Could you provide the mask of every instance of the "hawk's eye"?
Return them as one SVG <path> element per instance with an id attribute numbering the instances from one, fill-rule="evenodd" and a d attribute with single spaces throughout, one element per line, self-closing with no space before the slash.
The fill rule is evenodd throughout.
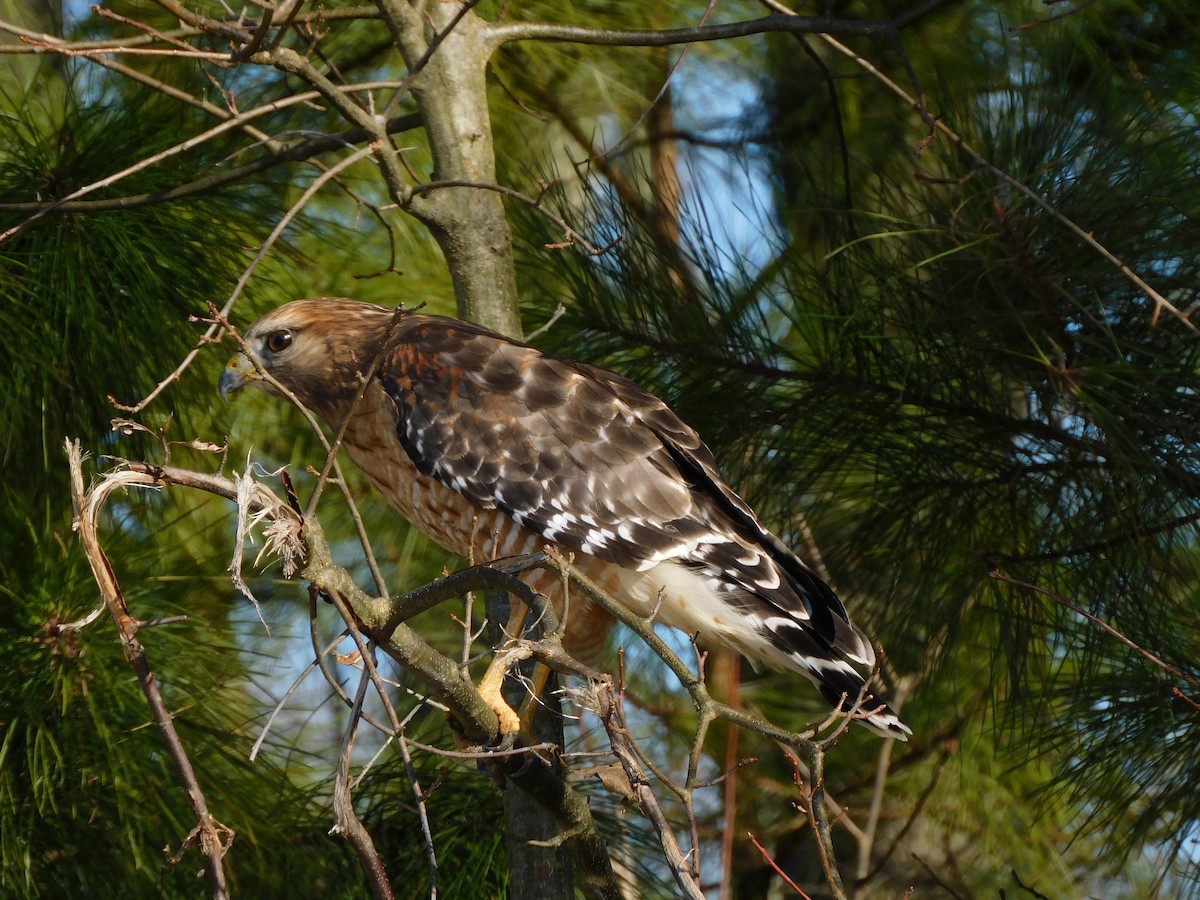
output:
<path id="1" fill-rule="evenodd" d="M 265 343 L 267 348 L 274 353 L 280 353 L 287 349 L 293 342 L 293 337 L 290 331 L 284 330 L 279 330 L 269 334 L 266 339 Z"/>

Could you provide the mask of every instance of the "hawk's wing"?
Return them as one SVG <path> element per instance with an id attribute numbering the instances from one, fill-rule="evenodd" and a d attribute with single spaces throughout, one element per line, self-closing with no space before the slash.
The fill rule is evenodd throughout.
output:
<path id="1" fill-rule="evenodd" d="M 522 525 L 554 543 L 629 568 L 644 570 L 669 559 L 723 573 L 727 591 L 739 588 L 812 631 L 821 641 L 869 664 L 875 655 L 831 589 L 759 522 L 752 511 L 724 481 L 707 446 L 666 405 L 627 379 L 587 365 L 549 355 L 461 322 L 429 316 L 404 324 L 381 359 L 377 376 L 397 406 L 399 439 L 417 468 L 486 509 L 498 507 Z"/>

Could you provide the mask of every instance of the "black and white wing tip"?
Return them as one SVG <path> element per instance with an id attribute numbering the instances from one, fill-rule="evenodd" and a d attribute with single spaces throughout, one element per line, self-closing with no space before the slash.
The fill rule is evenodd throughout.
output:
<path id="1" fill-rule="evenodd" d="M 776 616 L 768 619 L 760 626 L 775 648 L 783 653 L 791 667 L 800 671 L 812 680 L 829 703 L 880 736 L 906 741 L 912 733 L 893 710 L 869 687 L 866 677 L 801 623 L 793 619 Z M 855 662 L 874 664 L 875 654 L 858 629 L 846 623 L 856 640 L 840 645 L 839 649 Z"/>
<path id="2" fill-rule="evenodd" d="M 816 659 L 809 657 L 799 662 L 814 680 L 823 696 L 836 708 L 851 715 L 855 720 L 882 737 L 907 741 L 912 732 L 889 706 L 872 691 L 861 674 L 847 663 L 839 659 Z"/>

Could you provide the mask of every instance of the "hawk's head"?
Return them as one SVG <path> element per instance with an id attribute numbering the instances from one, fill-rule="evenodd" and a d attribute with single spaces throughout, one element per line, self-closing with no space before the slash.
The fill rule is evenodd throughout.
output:
<path id="1" fill-rule="evenodd" d="M 363 375 L 380 347 L 396 311 L 377 306 L 339 298 L 318 298 L 287 303 L 258 320 L 243 335 L 245 346 L 231 358 L 220 379 L 220 392 L 225 398 L 249 383 L 276 395 L 285 396 L 278 386 L 288 389 L 306 406 L 331 420 L 336 420 L 342 407 L 358 393 Z"/>

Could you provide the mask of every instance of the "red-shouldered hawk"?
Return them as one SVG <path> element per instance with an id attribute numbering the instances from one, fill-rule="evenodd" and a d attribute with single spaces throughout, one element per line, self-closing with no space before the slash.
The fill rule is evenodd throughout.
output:
<path id="1" fill-rule="evenodd" d="M 576 553 L 575 566 L 640 616 L 651 615 L 707 644 L 730 647 L 755 663 L 803 672 L 836 707 L 851 708 L 864 688 L 864 678 L 851 663 L 872 667 L 876 653 L 832 589 L 761 522 L 723 478 L 709 449 L 664 403 L 620 375 L 544 352 L 465 322 L 329 297 L 288 303 L 257 321 L 244 335 L 247 348 L 265 370 L 335 428 L 344 420 L 363 384 L 363 375 L 378 355 L 378 364 L 346 426 L 345 447 L 373 484 L 398 511 L 447 550 L 478 562 L 536 551 L 548 542 Z M 580 659 L 595 659 L 612 621 L 602 609 L 571 596 L 564 646 Z M 911 732 L 879 698 L 867 690 L 862 701 L 863 723 L 884 736 L 905 739 Z M 219 382 L 223 396 L 251 381 L 274 393 L 243 352 L 233 358 Z M 523 577 L 562 607 L 559 576 L 534 571 Z"/>

